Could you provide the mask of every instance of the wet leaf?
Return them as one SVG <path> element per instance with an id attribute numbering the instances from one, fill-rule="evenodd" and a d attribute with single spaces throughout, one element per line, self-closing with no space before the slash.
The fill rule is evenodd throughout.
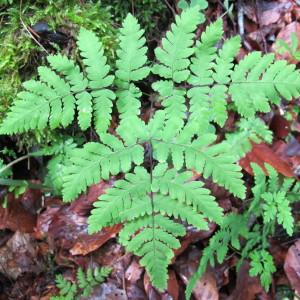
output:
<path id="1" fill-rule="evenodd" d="M 300 293 L 300 241 L 296 241 L 295 244 L 290 247 L 288 251 L 285 259 L 284 268 L 285 273 L 287 276 L 292 287 L 292 288 L 296 290 L 299 295 Z"/>
<path id="2" fill-rule="evenodd" d="M 259 144 L 253 144 L 252 150 L 243 158 L 238 162 L 244 170 L 253 175 L 252 170 L 249 163 L 253 162 L 264 168 L 264 164 L 267 163 L 271 165 L 278 172 L 285 176 L 290 177 L 294 177 L 293 171 L 290 165 L 284 160 L 271 148 L 267 145 L 263 143 Z"/>

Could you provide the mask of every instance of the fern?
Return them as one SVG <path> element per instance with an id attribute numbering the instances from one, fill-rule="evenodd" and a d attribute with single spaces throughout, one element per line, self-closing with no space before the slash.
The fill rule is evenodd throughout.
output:
<path id="1" fill-rule="evenodd" d="M 220 228 L 210 240 L 209 245 L 204 249 L 198 269 L 190 281 L 186 291 L 186 297 L 189 298 L 196 283 L 197 279 L 203 275 L 209 262 L 214 267 L 216 255 L 216 259 L 220 264 L 224 261 L 230 246 L 234 249 L 240 250 L 240 236 L 246 240 L 241 253 L 241 257 L 237 266 L 239 269 L 244 259 L 250 258 L 250 276 L 259 276 L 263 287 L 268 291 L 271 281 L 272 275 L 276 270 L 272 257 L 267 250 L 268 246 L 268 239 L 274 232 L 276 223 L 282 226 L 288 235 L 293 235 L 294 220 L 291 211 L 290 201 L 288 195 L 299 188 L 299 183 L 295 183 L 293 179 L 287 178 L 280 180 L 278 173 L 269 165 L 265 164 L 265 168 L 268 172 L 268 177 L 259 166 L 255 164 L 251 164 L 254 174 L 255 184 L 252 190 L 253 198 L 248 209 L 241 215 L 237 215 L 231 214 L 226 216 Z M 264 224 L 257 223 L 252 227 L 252 221 L 262 217 Z"/>
<path id="2" fill-rule="evenodd" d="M 67 280 L 60 274 L 56 276 L 56 285 L 59 290 L 59 296 L 55 296 L 50 298 L 53 300 L 63 299 L 66 300 L 72 300 L 74 299 L 76 294 L 77 294 L 78 288 L 76 284 L 72 283 L 68 280 Z"/>
<path id="3" fill-rule="evenodd" d="M 98 268 L 98 267 L 94 269 L 90 268 L 89 267 L 85 273 L 82 268 L 77 268 L 76 281 L 77 282 L 73 283 L 66 279 L 60 274 L 56 276 L 56 285 L 59 290 L 59 295 L 51 297 L 51 300 L 71 300 L 78 299 L 82 297 L 89 297 L 91 294 L 94 287 L 102 283 L 111 272 L 112 268 L 106 267 Z"/>
<path id="4" fill-rule="evenodd" d="M 114 187 L 107 190 L 106 194 L 102 195 L 96 203 L 89 220 L 89 229 L 90 233 L 97 231 L 103 227 L 122 222 L 126 223 L 120 234 L 122 244 L 130 251 L 142 257 L 141 262 L 148 272 L 153 283 L 157 288 L 162 289 L 166 286 L 167 278 L 167 267 L 173 257 L 173 250 L 181 245 L 176 237 L 184 235 L 185 231 L 184 227 L 165 217 L 179 217 L 200 229 L 208 229 L 207 222 L 204 216 L 218 223 L 222 222 L 222 211 L 215 202 L 208 189 L 203 188 L 201 182 L 189 181 L 192 175 L 190 172 L 177 173 L 175 169 L 167 169 L 167 164 L 159 164 L 153 169 L 152 178 L 143 167 L 136 167 L 133 174 L 129 173 L 125 176 L 125 180 L 120 180 L 115 183 Z M 160 268 L 156 269 L 159 264 Z"/>
<path id="5" fill-rule="evenodd" d="M 264 288 L 268 291 L 272 279 L 271 274 L 275 272 L 276 270 L 272 257 L 267 251 L 263 250 L 261 251 L 254 251 L 254 252 L 250 254 L 251 263 L 250 264 L 251 267 L 249 272 L 251 276 L 255 276 L 259 275 L 260 277 L 261 282 Z"/>
<path id="6" fill-rule="evenodd" d="M 201 174 L 203 178 L 224 187 L 236 197 L 244 199 L 246 194 L 241 169 L 237 162 L 251 147 L 251 142 L 271 141 L 272 137 L 265 124 L 255 116 L 257 112 L 269 112 L 272 105 L 278 105 L 282 96 L 288 100 L 300 94 L 299 70 L 283 61 L 274 61 L 273 55 L 263 55 L 258 52 L 251 53 L 235 65 L 235 57 L 240 48 L 240 37 L 234 37 L 223 41 L 222 21 L 218 20 L 208 26 L 195 44 L 195 31 L 204 18 L 201 10 L 207 6 L 207 1 L 201 0 L 184 1 L 180 0 L 181 11 L 155 51 L 156 61 L 150 66 L 144 33 L 134 16 L 128 14 L 120 29 L 115 76 L 111 75 L 101 45 L 92 32 L 82 29 L 79 34 L 77 44 L 82 62 L 80 65 L 62 55 L 48 56 L 49 67 L 39 67 L 39 80 L 31 80 L 24 83 L 24 87 L 0 128 L 1 133 L 12 134 L 38 129 L 66 127 L 72 123 L 76 113 L 80 129 L 85 130 L 91 126 L 95 127 L 100 140 L 88 142 L 81 147 L 70 147 L 67 151 L 53 152 L 56 156 L 49 165 L 51 183 L 60 191 L 61 183 L 52 176 L 62 163 L 62 191 L 64 201 L 71 201 L 93 184 L 109 179 L 111 175 L 117 176 L 113 186 L 107 190 L 96 202 L 88 220 L 90 233 L 96 232 L 107 226 L 119 223 L 124 225 L 119 235 L 121 244 L 129 251 L 141 257 L 140 263 L 145 267 L 153 284 L 162 291 L 167 286 L 167 269 L 173 258 L 173 250 L 180 246 L 180 237 L 186 233 L 183 221 L 202 231 L 208 228 L 208 220 L 221 226 L 203 254 L 199 269 L 188 288 L 187 295 L 191 294 L 193 284 L 204 271 L 209 261 L 213 264 L 215 253 L 219 262 L 225 259 L 230 245 L 237 249 L 241 247 L 238 237 L 243 236 L 247 243 L 241 259 L 247 258 L 258 242 L 262 242 L 261 250 L 267 250 L 269 236 L 277 224 L 282 225 L 288 234 L 292 234 L 291 195 L 292 184 L 286 181 L 281 184 L 276 172 L 269 168 L 269 179 L 259 170 L 254 170 L 257 185 L 253 188 L 253 198 L 248 210 L 240 218 L 233 215 L 223 217 L 222 210 L 201 180 L 193 180 L 193 171 Z M 151 86 L 162 108 L 154 110 L 147 123 L 140 117 L 142 91 L 141 80 L 145 84 L 150 71 L 154 74 L 151 79 Z M 241 117 L 239 131 L 229 135 L 221 143 L 216 133 L 218 127 L 223 127 L 227 119 L 228 111 L 233 107 Z M 252 216 L 263 219 L 264 223 L 249 228 L 248 221 Z M 111 129 L 112 109 L 115 105 L 118 115 Z M 272 214 L 266 214 L 271 208 Z"/>
<path id="7" fill-rule="evenodd" d="M 47 58 L 51 68 L 47 67 L 39 67 L 38 70 L 40 81 L 30 80 L 23 84 L 25 91 L 21 91 L 18 95 L 18 99 L 14 104 L 6 119 L 3 123 L 1 129 L 1 134 L 10 134 L 28 131 L 34 129 L 42 130 L 49 125 L 52 130 L 61 126 L 65 127 L 71 124 L 74 118 L 76 107 L 78 114 L 78 122 L 81 129 L 84 130 L 91 126 L 93 116 L 94 118 L 94 124 L 98 133 L 106 131 L 110 123 L 111 115 L 112 101 L 116 95 L 110 90 L 106 88 L 112 84 L 114 76 L 108 74 L 110 68 L 106 63 L 106 58 L 103 53 L 103 49 L 102 45 L 95 34 L 82 28 L 80 31 L 77 44 L 82 58 L 86 73 L 86 77 L 80 70 L 80 67 L 73 61 L 62 55 L 51 55 Z"/>
<path id="8" fill-rule="evenodd" d="M 61 194 L 62 189 L 63 185 L 63 174 L 65 165 L 68 160 L 69 156 L 73 149 L 77 147 L 77 143 L 74 143 L 73 139 L 68 139 L 65 141 L 59 141 L 52 146 L 47 148 L 44 148 L 41 154 L 49 156 L 55 156 L 50 159 L 47 165 L 47 174 L 45 180 L 45 184 L 53 189 L 54 194 Z"/>

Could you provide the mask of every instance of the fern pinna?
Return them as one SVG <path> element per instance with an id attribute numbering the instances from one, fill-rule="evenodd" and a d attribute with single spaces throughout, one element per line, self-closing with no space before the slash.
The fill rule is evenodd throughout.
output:
<path id="1" fill-rule="evenodd" d="M 294 220 L 291 211 L 291 206 L 294 201 L 298 201 L 298 197 L 300 189 L 300 183 L 291 178 L 280 178 L 278 173 L 268 164 L 265 165 L 265 171 L 256 164 L 251 164 L 254 174 L 255 183 L 252 189 L 253 198 L 249 206 L 243 213 L 239 215 L 232 213 L 225 216 L 221 227 L 210 240 L 208 246 L 204 249 L 197 272 L 194 274 L 187 288 L 186 293 L 188 299 L 191 295 L 192 289 L 197 279 L 203 275 L 208 264 L 215 266 L 215 261 L 222 263 L 229 251 L 229 247 L 241 251 L 241 257 L 237 265 L 238 270 L 246 257 L 250 259 L 250 275 L 255 276 L 259 276 L 263 287 L 268 291 L 272 280 L 272 275 L 276 270 L 272 255 L 268 252 L 269 242 L 269 237 L 274 236 L 275 229 L 281 226 L 288 236 L 292 236 L 294 228 Z M 262 222 L 256 221 L 262 218 Z M 243 248 L 241 245 L 241 240 L 243 241 Z M 267 172 L 268 176 L 264 173 Z"/>
<path id="2" fill-rule="evenodd" d="M 249 138 L 271 140 L 270 133 L 262 121 L 255 117 L 256 112 L 269 112 L 271 105 L 278 104 L 281 96 L 289 100 L 300 95 L 299 71 L 284 61 L 274 61 L 274 55 L 252 52 L 234 66 L 234 59 L 240 48 L 240 37 L 234 37 L 220 43 L 223 34 L 222 21 L 218 20 L 207 27 L 200 40 L 195 42 L 194 38 L 197 27 L 201 20 L 200 7 L 196 5 L 185 5 L 181 15 L 177 16 L 159 47 L 155 50 L 156 62 L 151 68 L 146 57 L 147 49 L 143 32 L 135 17 L 129 14 L 124 21 L 119 35 L 120 45 L 117 55 L 115 76 L 111 75 L 100 43 L 92 32 L 81 29 L 77 43 L 82 60 L 81 66 L 62 55 L 48 56 L 49 67 L 39 67 L 40 80 L 31 80 L 24 83 L 25 91 L 20 92 L 14 105 L 1 127 L 1 133 L 10 134 L 36 129 L 67 127 L 73 121 L 76 111 L 80 128 L 84 130 L 93 125 L 99 136 L 100 142 L 90 142 L 69 152 L 63 173 L 63 200 L 71 201 L 93 184 L 109 179 L 111 175 L 125 174 L 123 178 L 117 180 L 95 203 L 89 219 L 89 233 L 95 233 L 104 227 L 119 223 L 125 224 L 118 238 L 126 249 L 141 257 L 140 263 L 145 267 L 154 286 L 161 290 L 165 289 L 167 284 L 167 269 L 174 255 L 173 250 L 181 246 L 179 238 L 186 233 L 183 221 L 201 230 L 208 229 L 208 221 L 226 225 L 222 210 L 203 182 L 193 180 L 193 172 L 201 173 L 203 177 L 223 186 L 235 196 L 244 199 L 245 193 L 241 170 L 236 161 L 250 149 Z M 147 122 L 140 118 L 141 99 L 142 93 L 137 82 L 144 81 L 151 71 L 157 80 L 151 85 L 162 107 L 156 110 Z M 217 126 L 223 126 L 227 118 L 229 98 L 241 118 L 241 128 L 247 128 L 237 136 L 229 136 L 220 143 L 216 133 Z M 113 105 L 119 114 L 118 126 L 114 129 L 109 128 Z M 239 144 L 238 150 L 232 148 Z"/>

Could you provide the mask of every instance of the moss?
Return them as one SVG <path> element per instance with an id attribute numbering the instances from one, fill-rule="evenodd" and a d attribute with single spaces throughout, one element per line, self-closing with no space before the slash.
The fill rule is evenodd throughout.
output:
<path id="1" fill-rule="evenodd" d="M 46 22 L 53 30 L 61 30 L 71 36 L 75 36 L 80 26 L 83 26 L 94 31 L 101 39 L 106 49 L 106 53 L 110 58 L 114 57 L 116 41 L 116 31 L 112 24 L 109 11 L 99 4 L 87 3 L 81 5 L 78 1 L 24 1 L 20 11 L 19 1 L 14 1 L 14 3 L 1 8 L 0 15 L 0 31 L 1 41 L 5 47 L 0 47 L 0 80 L 1 84 L 0 93 L 0 121 L 4 115 L 20 87 L 21 82 L 33 76 L 36 71 L 36 67 L 44 61 L 46 54 L 41 47 L 36 44 L 27 33 L 20 19 L 20 14 L 25 26 L 33 25 L 40 21 Z M 63 51 L 67 52 L 73 49 L 71 41 Z M 58 47 L 54 45 L 50 46 L 50 52 L 55 51 Z"/>
<path id="2" fill-rule="evenodd" d="M 155 0 L 128 0 L 124 1 L 116 0 L 102 0 L 101 3 L 109 9 L 114 21 L 119 24 L 124 20 L 128 12 L 130 12 L 135 15 L 145 32 L 148 40 L 155 38 L 160 38 L 162 33 L 168 25 L 171 17 L 172 17 L 171 13 L 164 0 L 159 1 Z"/>
<path id="3" fill-rule="evenodd" d="M 59 51 L 71 56 L 76 56 L 76 50 L 74 46 L 74 39 L 77 35 L 77 31 L 82 26 L 95 32 L 103 43 L 109 60 L 114 61 L 117 42 L 117 29 L 129 11 L 135 14 L 145 29 L 149 40 L 159 38 L 160 34 L 167 27 L 170 17 L 170 12 L 164 1 L 150 0 L 127 1 L 115 0 L 87 1 L 69 0 L 70 1 L 58 0 L 42 1 L 24 0 L 20 9 L 20 1 L 8 0 L 0 0 L 0 31 L 1 41 L 5 47 L 0 47 L 0 122 L 6 114 L 23 81 L 35 76 L 37 67 L 44 63 L 47 54 L 40 46 L 35 43 L 26 30 L 25 26 L 31 26 L 39 22 L 46 22 L 52 30 L 59 30 L 71 37 L 67 45 L 61 48 L 57 45 L 47 43 L 44 47 L 51 53 Z M 45 132 L 37 132 L 15 137 L 14 141 L 20 150 L 31 147 L 37 144 L 44 145 L 56 139 L 60 132 L 43 131 Z"/>

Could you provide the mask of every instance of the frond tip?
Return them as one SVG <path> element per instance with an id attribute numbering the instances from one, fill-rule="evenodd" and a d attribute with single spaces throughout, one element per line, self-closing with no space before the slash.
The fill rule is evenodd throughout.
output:
<path id="1" fill-rule="evenodd" d="M 79 66 L 72 60 L 59 54 L 47 56 L 47 59 L 51 67 L 38 67 L 39 80 L 32 80 L 26 81 L 23 85 L 25 91 L 20 92 L 16 101 L 1 126 L 0 132 L 4 134 L 9 134 L 20 133 L 35 129 L 42 130 L 46 128 L 48 124 L 52 130 L 59 127 L 66 127 L 72 123 L 74 119 L 76 110 L 78 114 L 78 122 L 81 129 L 85 130 L 92 125 L 92 118 L 94 121 L 95 127 L 98 133 L 105 132 L 108 128 L 111 120 L 112 102 L 115 98 L 115 94 L 110 90 L 106 88 L 113 83 L 114 76 L 109 75 L 110 68 L 107 64 L 107 60 L 104 55 L 103 46 L 94 33 L 81 27 L 77 43 L 87 76 L 81 71 Z"/>

